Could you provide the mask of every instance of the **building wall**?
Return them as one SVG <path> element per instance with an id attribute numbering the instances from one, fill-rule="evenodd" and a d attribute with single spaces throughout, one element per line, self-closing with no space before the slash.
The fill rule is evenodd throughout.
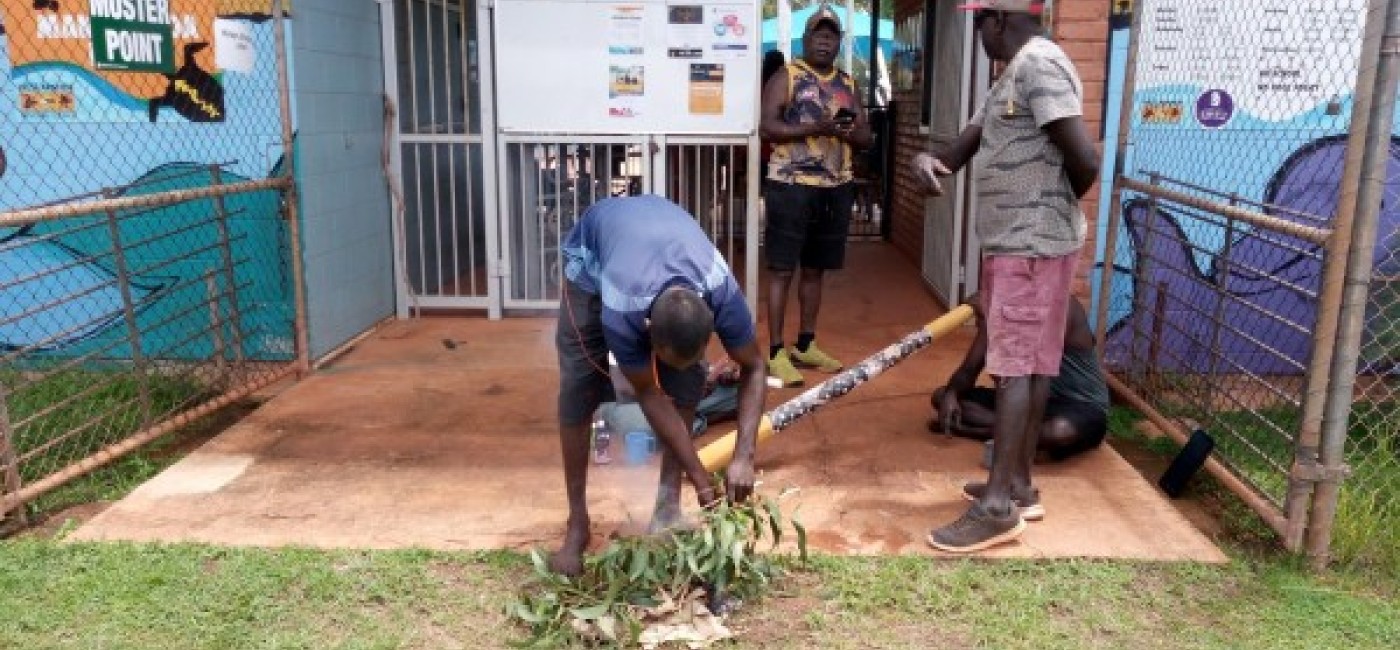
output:
<path id="1" fill-rule="evenodd" d="M 922 260 L 924 245 L 924 220 L 925 200 L 917 190 L 909 162 L 913 155 L 927 147 L 927 135 L 921 133 L 919 97 L 923 87 L 921 82 L 914 90 L 896 93 L 895 102 L 896 134 L 894 139 L 896 154 L 891 232 L 891 239 L 897 249 L 918 265 Z"/>
<path id="2" fill-rule="evenodd" d="M 294 14 L 294 91 L 298 129 L 298 176 L 300 183 L 311 356 L 321 357 L 394 312 L 394 292 L 389 197 L 380 160 L 383 128 L 383 70 L 378 3 L 338 0 L 296 0 Z"/>
<path id="3" fill-rule="evenodd" d="M 1107 74 L 1109 2 L 1105 0 L 1056 0 L 1053 37 L 1073 60 L 1084 86 L 1084 119 L 1087 129 L 1102 151 L 1104 91 Z M 1088 222 L 1089 237 L 1082 251 L 1073 293 L 1087 303 L 1092 296 L 1088 277 L 1094 262 L 1099 193 L 1097 185 L 1085 195 L 1081 205 Z"/>
<path id="4" fill-rule="evenodd" d="M 1107 0 L 1056 0 L 1053 24 L 1053 38 L 1073 60 L 1084 84 L 1084 120 L 1092 137 L 1101 143 L 1104 90 L 1107 68 L 1108 19 L 1110 4 Z M 914 90 L 896 95 L 897 124 L 896 151 L 896 176 L 892 230 L 895 247 L 917 264 L 922 262 L 923 241 L 924 201 L 914 190 L 910 163 L 913 156 L 927 146 L 927 136 L 919 132 L 919 100 L 925 90 L 920 82 Z M 1086 301 L 1091 296 L 1088 275 L 1092 267 L 1095 247 L 1092 239 L 1097 231 L 1098 192 L 1096 187 L 1087 194 L 1081 205 L 1089 221 L 1089 240 L 1084 247 L 1074 293 Z M 923 0 L 896 0 L 896 20 L 916 12 L 923 6 Z"/>
<path id="5" fill-rule="evenodd" d="M 891 213 L 891 239 L 896 248 L 916 264 L 922 263 L 924 240 L 924 199 L 916 192 L 910 162 L 913 156 L 927 146 L 927 136 L 920 132 L 921 107 L 920 100 L 924 92 L 923 79 L 917 79 L 912 90 L 896 92 L 894 100 L 896 122 L 893 206 Z M 924 0 L 896 0 L 896 22 L 919 11 L 924 6 Z"/>

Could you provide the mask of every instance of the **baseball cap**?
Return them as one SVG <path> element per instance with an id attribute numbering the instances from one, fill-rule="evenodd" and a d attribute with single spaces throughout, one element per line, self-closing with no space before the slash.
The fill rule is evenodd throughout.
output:
<path id="1" fill-rule="evenodd" d="M 821 6 L 807 19 L 805 26 L 804 35 L 809 34 L 819 25 L 824 22 L 830 22 L 839 34 L 842 32 L 842 26 L 839 18 L 836 12 L 827 3 L 823 2 Z"/>
<path id="2" fill-rule="evenodd" d="M 1045 4 L 1044 0 L 981 0 L 958 5 L 957 9 L 965 11 L 975 11 L 984 10 L 1039 15 L 1043 13 Z"/>

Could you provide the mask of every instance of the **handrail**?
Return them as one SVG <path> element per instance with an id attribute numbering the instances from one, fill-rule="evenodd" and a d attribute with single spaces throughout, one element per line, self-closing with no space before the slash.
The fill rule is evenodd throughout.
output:
<path id="1" fill-rule="evenodd" d="M 292 178 L 280 177 L 138 195 L 16 210 L 0 214 L 0 227 L 20 227 L 42 222 L 81 216 L 90 216 L 96 213 L 179 203 L 225 195 L 288 188 L 292 183 Z"/>
<path id="2" fill-rule="evenodd" d="M 1164 188 L 1158 185 L 1137 180 L 1124 176 L 1118 176 L 1118 183 L 1120 187 L 1148 196 L 1158 198 L 1247 223 L 1260 228 L 1293 236 L 1320 245 L 1325 245 L 1331 237 L 1332 229 L 1311 227 L 1250 210 L 1217 202 Z"/>

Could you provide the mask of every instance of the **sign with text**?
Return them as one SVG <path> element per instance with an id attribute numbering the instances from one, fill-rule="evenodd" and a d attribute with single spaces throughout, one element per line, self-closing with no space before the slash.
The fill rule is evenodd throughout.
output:
<path id="1" fill-rule="evenodd" d="M 159 52 L 165 66 L 155 75 L 151 67 L 118 67 L 99 64 L 100 57 L 106 57 L 108 43 L 97 44 L 98 34 L 93 21 L 125 20 L 109 16 L 126 16 L 126 2 L 132 3 L 132 15 L 136 15 L 137 0 L 95 0 L 46 4 L 40 8 L 31 0 L 0 0 L 12 78 L 15 83 L 73 83 L 79 96 L 78 111 L 69 114 L 76 120 L 113 121 L 114 113 L 95 114 L 85 110 L 81 97 L 89 96 L 95 101 L 85 104 L 91 109 L 99 97 L 123 96 L 141 101 L 163 95 L 171 83 L 168 76 L 182 67 L 216 73 L 213 25 L 216 15 L 226 10 L 231 1 L 187 0 L 150 0 L 152 5 L 161 5 L 169 50 Z M 141 46 L 128 35 L 127 43 L 115 42 L 114 46 L 131 45 L 125 52 L 135 56 Z M 151 24 L 149 20 L 133 20 L 144 28 Z M 111 53 L 117 57 L 124 52 L 119 50 Z"/>
<path id="2" fill-rule="evenodd" d="M 98 69 L 169 73 L 175 70 L 173 35 L 168 0 L 90 0 L 90 23 L 94 67 Z"/>

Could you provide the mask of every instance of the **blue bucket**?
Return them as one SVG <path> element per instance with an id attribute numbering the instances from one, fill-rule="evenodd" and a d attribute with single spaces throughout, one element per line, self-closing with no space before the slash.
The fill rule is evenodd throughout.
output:
<path id="1" fill-rule="evenodd" d="M 625 434 L 625 462 L 630 465 L 639 465 L 646 464 L 656 449 L 656 444 L 654 434 L 648 431 L 632 431 Z"/>

